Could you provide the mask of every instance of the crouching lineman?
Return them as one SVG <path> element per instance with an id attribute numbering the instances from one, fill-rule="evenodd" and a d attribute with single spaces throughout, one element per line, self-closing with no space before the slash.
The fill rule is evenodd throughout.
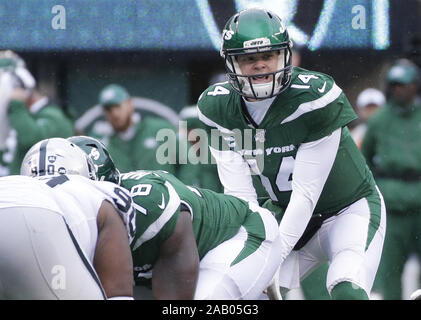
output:
<path id="1" fill-rule="evenodd" d="M 22 176 L 9 176 L 0 178 L 0 272 L 0 299 L 132 299 L 133 284 L 132 261 L 129 243 L 135 231 L 135 215 L 127 191 L 112 183 L 95 181 L 96 176 L 93 163 L 77 146 L 62 138 L 54 138 L 41 141 L 32 147 L 25 156 L 21 168 Z"/>
<path id="2" fill-rule="evenodd" d="M 67 138 L 86 152 L 94 161 L 99 179 L 119 181 L 121 186 L 129 190 L 136 209 L 136 234 L 131 246 L 135 272 L 135 280 L 138 285 L 146 278 L 151 278 L 154 299 L 257 299 L 273 277 L 280 262 L 280 239 L 276 220 L 269 211 L 248 203 L 235 197 L 216 193 L 206 189 L 193 188 L 184 184 L 172 175 L 164 171 L 135 171 L 120 175 L 106 149 L 99 141 L 89 137 L 80 136 Z"/>

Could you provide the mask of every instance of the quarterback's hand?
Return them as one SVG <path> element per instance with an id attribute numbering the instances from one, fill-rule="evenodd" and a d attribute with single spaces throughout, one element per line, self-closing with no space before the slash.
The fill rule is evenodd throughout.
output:
<path id="1" fill-rule="evenodd" d="M 419 289 L 415 291 L 411 294 L 410 299 L 411 300 L 421 300 L 421 289 Z"/>
<path id="2" fill-rule="evenodd" d="M 281 207 L 277 205 L 270 199 L 268 199 L 261 205 L 262 207 L 267 209 L 270 211 L 271 211 L 278 223 L 279 224 L 282 218 L 285 211 L 284 208 Z"/>
<path id="3" fill-rule="evenodd" d="M 269 300 L 282 300 L 282 296 L 280 290 L 279 280 L 279 276 L 280 266 L 279 266 L 267 288 L 264 291 L 264 293 L 268 295 Z"/>

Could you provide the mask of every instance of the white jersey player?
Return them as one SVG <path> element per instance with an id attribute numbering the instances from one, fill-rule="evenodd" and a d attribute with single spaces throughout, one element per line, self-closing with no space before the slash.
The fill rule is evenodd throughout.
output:
<path id="1" fill-rule="evenodd" d="M 22 164 L 21 173 L 29 176 L 10 176 L 0 178 L 0 254 L 2 258 L 0 265 L 0 299 L 132 299 L 132 262 L 129 244 L 135 232 L 135 217 L 130 198 L 125 190 L 112 183 L 89 180 L 96 178 L 94 166 L 90 159 L 75 145 L 64 139 L 54 138 L 41 141 L 29 150 Z"/>

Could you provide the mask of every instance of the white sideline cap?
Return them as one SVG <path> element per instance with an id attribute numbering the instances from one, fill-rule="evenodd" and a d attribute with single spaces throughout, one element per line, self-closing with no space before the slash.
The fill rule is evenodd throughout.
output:
<path id="1" fill-rule="evenodd" d="M 376 104 L 380 107 L 384 105 L 386 101 L 385 96 L 380 90 L 373 88 L 368 88 L 364 90 L 358 95 L 356 104 L 358 109 L 362 109 L 366 107 L 369 104 Z"/>

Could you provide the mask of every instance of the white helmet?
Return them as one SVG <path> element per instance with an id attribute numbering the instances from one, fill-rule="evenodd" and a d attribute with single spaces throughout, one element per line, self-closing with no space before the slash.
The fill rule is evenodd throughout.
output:
<path id="1" fill-rule="evenodd" d="M 84 176 L 92 180 L 97 180 L 95 171 L 95 167 L 92 161 L 86 154 L 86 153 L 73 143 L 63 138 L 49 138 L 41 141 L 32 146 L 25 156 L 22 162 L 20 171 L 21 175 L 36 177 L 41 178 L 55 176 L 63 174 Z"/>

